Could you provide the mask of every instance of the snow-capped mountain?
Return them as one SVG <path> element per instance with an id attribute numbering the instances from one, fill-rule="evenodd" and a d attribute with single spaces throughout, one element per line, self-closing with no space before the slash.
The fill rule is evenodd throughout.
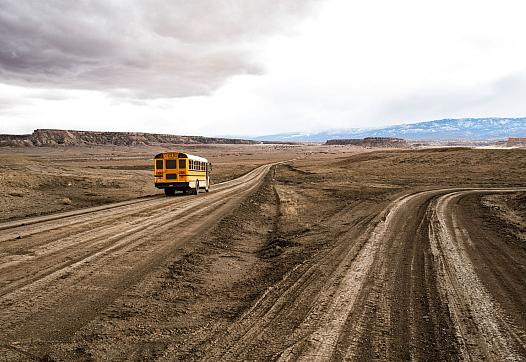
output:
<path id="1" fill-rule="evenodd" d="M 263 136 L 254 138 L 257 140 L 266 141 L 299 142 L 303 141 L 318 142 L 323 142 L 329 139 L 340 139 L 374 137 L 390 137 L 403 138 L 409 140 L 490 140 L 505 139 L 509 137 L 526 137 L 526 118 L 467 118 L 463 119 L 444 119 L 417 123 L 396 125 L 382 128 L 354 129 L 335 131 L 328 131 L 311 134 L 287 133 Z"/>

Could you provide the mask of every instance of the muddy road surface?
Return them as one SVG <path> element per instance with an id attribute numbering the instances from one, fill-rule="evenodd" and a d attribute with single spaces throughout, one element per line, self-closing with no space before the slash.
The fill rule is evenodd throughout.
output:
<path id="1" fill-rule="evenodd" d="M 466 201 L 472 195 L 526 192 L 525 188 L 506 189 L 442 189 L 413 193 L 399 197 L 371 220 L 358 220 L 352 231 L 340 235 L 335 247 L 324 251 L 295 269 L 258 301 L 246 314 L 230 327 L 226 335 L 216 340 L 205 354 L 205 360 L 231 360 L 272 359 L 282 361 L 321 360 L 468 360 L 521 361 L 526 357 L 526 287 L 524 280 L 526 261 L 523 249 L 511 246 L 473 226 L 473 205 Z"/>
<path id="2" fill-rule="evenodd" d="M 216 186 L 210 194 L 185 197 L 153 197 L 0 224 L 0 360 L 179 360 L 236 361 L 241 360 L 402 361 L 526 361 L 526 151 L 438 150 L 373 152 L 337 157 L 333 155 L 311 156 L 284 163 L 262 166 L 241 177 Z"/>
<path id="3" fill-rule="evenodd" d="M 35 357 L 15 347 L 19 343 L 27 343 L 33 346 L 66 339 L 91 320 L 115 298 L 174 253 L 188 239 L 208 228 L 235 206 L 261 183 L 271 166 L 266 165 L 258 168 L 239 178 L 217 185 L 211 193 L 187 197 L 154 197 L 84 210 L 35 218 L 0 224 L 0 354 L 10 360 L 8 352 L 19 353 L 18 357 Z"/>

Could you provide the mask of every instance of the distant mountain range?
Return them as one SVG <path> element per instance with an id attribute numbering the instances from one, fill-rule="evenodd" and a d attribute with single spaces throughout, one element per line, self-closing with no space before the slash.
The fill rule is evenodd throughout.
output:
<path id="1" fill-rule="evenodd" d="M 317 133 L 286 133 L 263 136 L 254 138 L 255 140 L 264 141 L 297 142 L 323 142 L 329 139 L 359 139 L 367 137 L 392 137 L 410 140 L 491 140 L 505 139 L 509 137 L 526 137 L 526 118 L 465 118 L 463 119 L 446 119 L 410 124 L 395 125 L 383 128 L 368 128 L 321 132 Z"/>
<path id="2" fill-rule="evenodd" d="M 510 137 L 526 137 L 526 118 L 467 118 L 465 119 L 447 119 L 411 124 L 396 125 L 383 128 L 355 129 L 336 131 L 329 131 L 310 134 L 304 133 L 285 133 L 252 138 L 251 140 L 226 137 L 185 136 L 166 134 L 155 134 L 135 132 L 103 132 L 49 129 L 38 129 L 31 134 L 19 135 L 0 134 L 0 146 L 30 147 L 35 146 L 70 146 L 93 145 L 120 145 L 124 146 L 145 145 L 176 144 L 245 144 L 266 143 L 323 142 L 328 140 L 351 139 L 361 139 L 371 137 L 401 138 L 407 140 L 416 140 L 439 141 L 447 140 L 472 141 L 483 141 L 504 140 Z"/>

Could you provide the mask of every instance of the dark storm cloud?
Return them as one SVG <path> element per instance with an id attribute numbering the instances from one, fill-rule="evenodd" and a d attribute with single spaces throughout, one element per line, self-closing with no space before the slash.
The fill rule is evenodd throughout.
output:
<path id="1" fill-rule="evenodd" d="M 0 0 L 0 81 L 4 83 L 32 86 L 108 90 L 135 93 L 145 97 L 166 96 L 175 97 L 207 94 L 223 84 L 228 77 L 240 74 L 258 74 L 263 71 L 253 59 L 252 43 L 267 35 L 278 32 L 286 32 L 294 22 L 306 15 L 315 0 L 253 1 L 239 0 L 221 1 L 201 0 L 183 1 L 158 0 L 142 1 L 72 1 L 68 0 L 40 1 Z"/>

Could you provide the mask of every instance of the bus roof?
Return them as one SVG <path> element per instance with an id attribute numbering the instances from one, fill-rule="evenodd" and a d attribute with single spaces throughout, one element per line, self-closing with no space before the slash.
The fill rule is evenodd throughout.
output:
<path id="1" fill-rule="evenodd" d="M 205 158 L 199 156 L 188 154 L 184 154 L 186 155 L 188 159 L 190 159 L 203 162 L 207 162 L 209 161 Z"/>
<path id="2" fill-rule="evenodd" d="M 199 156 L 193 155 L 186 153 L 182 153 L 174 151 L 172 152 L 165 152 L 158 154 L 154 157 L 155 159 L 164 158 L 165 155 L 169 157 L 178 158 L 189 158 L 187 159 L 203 162 L 207 162 L 209 161 L 205 158 Z"/>

